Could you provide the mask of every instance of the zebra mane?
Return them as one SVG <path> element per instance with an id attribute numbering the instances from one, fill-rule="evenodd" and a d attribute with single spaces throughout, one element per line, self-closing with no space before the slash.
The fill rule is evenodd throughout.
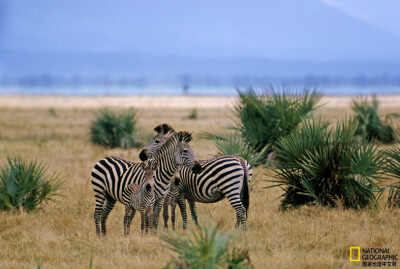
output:
<path id="1" fill-rule="evenodd" d="M 179 139 L 180 141 L 185 142 L 189 142 L 193 140 L 192 133 L 190 133 L 186 131 L 182 131 L 178 133 Z"/>
<path id="2" fill-rule="evenodd" d="M 155 127 L 154 130 L 158 133 L 166 134 L 169 133 L 175 132 L 174 128 L 169 125 L 165 123 L 163 124 L 161 124 Z"/>
<path id="3" fill-rule="evenodd" d="M 165 141 L 154 153 L 154 154 L 152 158 L 155 159 L 162 155 L 165 150 L 172 145 L 174 145 L 180 142 L 190 142 L 192 139 L 192 134 L 188 132 L 184 131 L 176 132 L 176 131 L 172 133 Z"/>

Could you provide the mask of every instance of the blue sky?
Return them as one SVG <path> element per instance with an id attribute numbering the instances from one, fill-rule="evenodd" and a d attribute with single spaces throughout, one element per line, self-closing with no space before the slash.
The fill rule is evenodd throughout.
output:
<path id="1" fill-rule="evenodd" d="M 205 0 L 201 1 L 171 0 L 167 1 L 95 0 L 90 1 L 66 0 L 53 1 L 49 0 L 0 0 L 0 50 L 4 53 L 11 51 L 39 52 L 116 53 L 124 53 L 128 52 L 148 55 L 208 58 L 258 58 L 278 60 L 337 61 L 400 61 L 400 1 L 392 0 L 281 0 L 277 1 L 255 0 L 241 1 L 223 0 L 217 1 Z"/>

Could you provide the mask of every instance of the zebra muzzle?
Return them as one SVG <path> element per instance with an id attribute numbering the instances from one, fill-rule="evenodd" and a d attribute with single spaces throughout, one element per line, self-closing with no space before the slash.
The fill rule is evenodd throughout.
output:
<path id="1" fill-rule="evenodd" d="M 146 149 L 144 149 L 140 152 L 139 157 L 141 161 L 146 161 L 148 158 L 148 150 Z"/>
<path id="2" fill-rule="evenodd" d="M 200 163 L 196 160 L 195 162 L 194 160 L 194 165 L 192 169 L 192 171 L 194 174 L 198 174 L 202 171 L 202 167 Z"/>
<path id="3" fill-rule="evenodd" d="M 150 191 L 152 188 L 151 184 L 146 184 L 145 188 L 146 188 L 147 191 Z"/>

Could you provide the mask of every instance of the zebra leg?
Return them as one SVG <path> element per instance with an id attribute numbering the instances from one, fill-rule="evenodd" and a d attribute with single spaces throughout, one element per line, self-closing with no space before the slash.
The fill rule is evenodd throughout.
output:
<path id="1" fill-rule="evenodd" d="M 125 208 L 124 225 L 124 235 L 127 236 L 129 235 L 130 231 L 130 226 L 133 218 L 136 212 L 136 210 L 132 207 L 129 205 L 128 204 Z"/>
<path id="2" fill-rule="evenodd" d="M 168 217 L 169 219 L 168 210 L 168 206 L 169 206 L 167 202 L 165 202 L 163 206 L 163 213 L 164 225 L 164 229 L 166 229 L 167 231 L 168 227 Z M 171 218 L 172 220 L 172 215 Z"/>
<path id="3" fill-rule="evenodd" d="M 106 235 L 106 222 L 109 214 L 115 205 L 116 202 L 117 201 L 111 198 L 106 198 L 106 203 L 102 211 L 101 222 L 101 231 L 103 235 Z"/>
<path id="4" fill-rule="evenodd" d="M 196 205 L 195 201 L 191 200 L 188 200 L 189 206 L 191 212 L 192 218 L 197 228 L 199 228 L 199 225 L 197 216 L 197 212 Z"/>
<path id="5" fill-rule="evenodd" d="M 154 219 L 153 207 L 149 207 L 151 208 L 148 208 L 147 213 L 148 223 L 148 227 L 151 232 L 155 232 L 153 228 L 153 224 L 154 222 L 153 217 Z"/>
<path id="6" fill-rule="evenodd" d="M 155 230 L 157 230 L 159 218 L 160 212 L 162 207 L 164 203 L 164 198 L 161 198 L 156 201 L 153 208 L 154 216 L 153 223 Z"/>
<path id="7" fill-rule="evenodd" d="M 175 229 L 175 215 L 176 203 L 173 203 L 171 206 L 171 217 L 172 227 L 174 231 Z"/>
<path id="8" fill-rule="evenodd" d="M 237 212 L 236 210 L 236 217 L 237 219 L 235 227 L 238 228 L 240 224 L 240 216 Z"/>
<path id="9" fill-rule="evenodd" d="M 95 205 L 94 217 L 96 230 L 96 234 L 99 235 L 100 235 L 100 224 L 102 217 L 102 212 L 104 204 L 105 198 L 104 196 L 96 195 L 95 196 L 96 200 Z"/>
<path id="10" fill-rule="evenodd" d="M 145 234 L 147 235 L 148 233 L 150 224 L 149 223 L 149 211 L 147 208 L 144 212 L 145 224 Z"/>
<path id="11" fill-rule="evenodd" d="M 240 224 L 244 227 L 242 228 L 246 230 L 246 220 L 247 218 L 246 214 L 246 210 L 241 201 L 239 193 L 232 193 L 228 195 L 226 195 L 226 196 L 232 207 L 235 209 L 237 218 L 236 225 L 235 227 L 238 228 Z"/>
<path id="12" fill-rule="evenodd" d="M 185 200 L 184 196 L 180 195 L 177 199 L 178 206 L 179 206 L 182 218 L 183 224 L 183 229 L 186 229 L 187 227 L 187 219 L 186 202 L 186 198 Z"/>
<path id="13" fill-rule="evenodd" d="M 143 211 L 139 212 L 141 213 L 141 233 L 143 236 L 143 234 L 146 224 L 145 212 Z"/>

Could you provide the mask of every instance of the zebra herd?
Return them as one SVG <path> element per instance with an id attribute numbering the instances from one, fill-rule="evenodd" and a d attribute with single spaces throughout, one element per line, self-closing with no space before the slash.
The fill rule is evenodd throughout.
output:
<path id="1" fill-rule="evenodd" d="M 225 196 L 236 212 L 236 227 L 242 225 L 245 229 L 249 205 L 249 184 L 252 174 L 252 168 L 246 160 L 238 156 L 228 155 L 201 161 L 197 160 L 193 150 L 189 143 L 192 139 L 192 135 L 185 131 L 176 131 L 167 124 L 161 124 L 154 129 L 157 133 L 146 147 L 140 152 L 139 157 L 143 163 L 136 163 L 116 157 L 107 157 L 97 162 L 92 171 L 92 183 L 95 195 L 95 206 L 94 217 L 97 234 L 106 234 L 106 220 L 117 201 L 125 205 L 124 230 L 125 235 L 129 234 L 130 225 L 136 211 L 140 212 L 142 221 L 141 230 L 147 232 L 148 227 L 157 229 L 160 212 L 163 208 L 164 228 L 168 228 L 168 206 L 171 205 L 172 209 L 171 217 L 173 228 L 175 228 L 175 207 L 178 203 L 182 217 L 184 230 L 187 226 L 186 199 L 188 202 L 194 223 L 198 226 L 196 207 L 196 202 L 205 203 L 212 203 L 222 200 Z"/>

